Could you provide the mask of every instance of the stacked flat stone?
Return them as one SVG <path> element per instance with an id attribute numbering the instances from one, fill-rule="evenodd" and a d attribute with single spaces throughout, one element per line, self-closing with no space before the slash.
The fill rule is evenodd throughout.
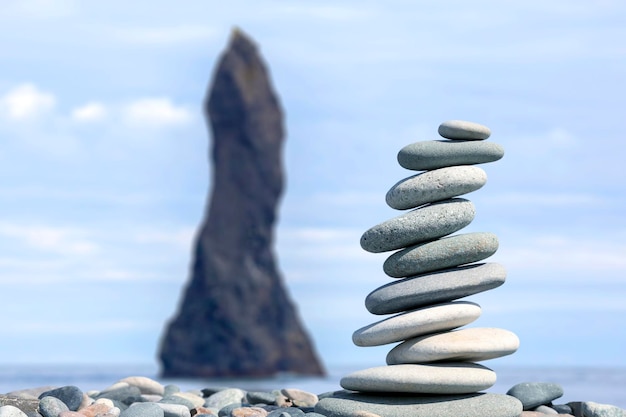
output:
<path id="1" fill-rule="evenodd" d="M 449 415 L 450 405 L 480 404 L 481 416 L 518 416 L 522 410 L 518 400 L 506 395 L 478 393 L 494 385 L 496 373 L 477 362 L 512 354 L 519 347 L 519 339 L 510 331 L 494 328 L 459 328 L 475 321 L 481 314 L 480 305 L 467 301 L 455 301 L 461 298 L 498 287 L 504 283 L 506 275 L 504 267 L 496 263 L 479 263 L 495 253 L 498 247 L 498 238 L 492 233 L 456 233 L 474 220 L 475 208 L 471 201 L 458 197 L 482 188 L 487 179 L 486 173 L 475 165 L 499 160 L 505 153 L 500 145 L 485 141 L 490 135 L 490 129 L 479 124 L 457 120 L 441 123 L 439 133 L 445 140 L 415 142 L 401 149 L 397 160 L 403 168 L 422 172 L 397 182 L 386 194 L 387 204 L 394 209 L 411 210 L 371 228 L 362 235 L 361 246 L 367 251 L 377 253 L 397 250 L 386 259 L 382 268 L 388 276 L 400 279 L 379 287 L 366 297 L 365 304 L 369 312 L 378 315 L 394 315 L 359 329 L 353 335 L 353 342 L 358 346 L 374 346 L 402 342 L 390 350 L 386 358 L 387 365 L 358 371 L 343 377 L 340 383 L 344 389 L 352 391 L 350 400 L 361 399 L 366 410 L 369 403 L 377 403 L 376 413 L 381 415 L 380 402 L 386 403 L 401 394 L 416 394 L 420 404 L 429 404 L 430 415 Z M 338 395 L 335 401 L 348 401 Z M 379 400 L 386 395 L 393 395 L 387 400 Z"/>

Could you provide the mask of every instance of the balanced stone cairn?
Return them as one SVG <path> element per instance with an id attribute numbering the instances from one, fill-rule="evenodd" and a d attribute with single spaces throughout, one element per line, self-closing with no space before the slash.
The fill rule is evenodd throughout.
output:
<path id="1" fill-rule="evenodd" d="M 356 402 L 354 407 L 383 416 L 398 414 L 398 393 L 409 415 L 468 415 L 468 408 L 476 407 L 479 416 L 518 416 L 523 409 L 518 399 L 505 395 L 478 392 L 493 386 L 496 380 L 495 372 L 477 362 L 512 354 L 519 348 L 519 338 L 510 331 L 494 328 L 459 328 L 476 320 L 481 314 L 481 307 L 474 302 L 454 300 L 498 287 L 504 283 L 506 275 L 504 267 L 496 263 L 477 263 L 494 254 L 499 246 L 495 234 L 483 232 L 451 235 L 469 224 L 475 217 L 475 208 L 471 201 L 457 197 L 482 188 L 487 179 L 486 173 L 475 165 L 499 160 L 505 152 L 500 145 L 485 141 L 490 135 L 490 129 L 479 124 L 455 120 L 442 123 L 437 131 L 445 140 L 415 142 L 402 148 L 398 154 L 398 162 L 404 168 L 422 172 L 399 181 L 387 192 L 386 201 L 390 207 L 400 210 L 414 209 L 368 229 L 361 237 L 361 248 L 374 253 L 398 250 L 386 259 L 382 268 L 386 274 L 399 280 L 380 287 L 366 296 L 365 305 L 369 312 L 378 315 L 397 314 L 357 330 L 353 335 L 353 342 L 358 346 L 374 346 L 402 342 L 390 350 L 386 358 L 387 365 L 358 371 L 343 377 L 339 383 L 346 391 L 326 400 L 331 415 L 347 407 L 349 402 Z"/>

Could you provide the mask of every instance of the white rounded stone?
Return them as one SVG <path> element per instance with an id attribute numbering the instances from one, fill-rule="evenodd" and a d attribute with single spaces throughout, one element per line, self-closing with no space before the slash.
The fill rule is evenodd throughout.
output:
<path id="1" fill-rule="evenodd" d="M 463 165 L 461 166 L 445 167 L 424 172 L 404 179 L 395 184 L 386 194 L 386 202 L 391 208 L 402 210 L 417 207 L 421 205 L 462 195 L 479 189 L 487 182 L 487 175 L 483 169 L 473 166 Z"/>
<path id="2" fill-rule="evenodd" d="M 356 346 L 377 346 L 396 342 L 423 335 L 452 329 L 463 326 L 472 322 L 480 316 L 481 310 L 479 305 L 471 302 L 459 301 L 430 306 L 399 314 L 366 326 L 354 332 L 352 339 Z"/>
<path id="3" fill-rule="evenodd" d="M 428 394 L 460 394 L 477 392 L 488 388 L 494 385 L 496 380 L 496 373 L 481 365 L 468 362 L 460 363 L 452 363 L 423 365 L 415 364 L 403 364 L 370 368 L 354 372 L 342 378 L 340 384 L 344 389 L 365 392 L 382 392 Z"/>
<path id="4" fill-rule="evenodd" d="M 481 361 L 501 357 L 514 353 L 519 348 L 519 339 L 515 334 L 507 330 L 495 328 L 470 328 L 416 337 L 405 341 L 394 348 L 387 355 L 387 365 L 414 363 L 424 363 L 447 360 L 458 361 Z"/>
<path id="5" fill-rule="evenodd" d="M 485 140 L 492 134 L 489 128 L 483 125 L 473 122 L 458 120 L 449 120 L 441 124 L 438 129 L 438 133 L 445 138 L 455 140 Z"/>

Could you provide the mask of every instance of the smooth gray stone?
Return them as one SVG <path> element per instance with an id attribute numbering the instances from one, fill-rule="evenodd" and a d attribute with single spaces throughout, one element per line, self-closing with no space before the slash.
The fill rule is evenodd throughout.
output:
<path id="1" fill-rule="evenodd" d="M 343 377 L 340 381 L 341 388 L 349 390 L 365 392 L 409 393 L 420 394 L 461 394 L 477 392 L 493 386 L 496 380 L 496 374 L 490 369 L 478 364 L 467 362 L 448 362 L 450 363 L 427 364 L 403 364 L 375 367 L 357 371 Z"/>
<path id="2" fill-rule="evenodd" d="M 464 266 L 411 277 L 384 285 L 376 289 L 366 297 L 365 304 L 367 310 L 373 314 L 390 314 L 415 309 L 419 307 L 450 301 L 495 288 L 503 284 L 506 278 L 506 271 L 502 265 L 495 263 L 483 263 Z"/>
<path id="3" fill-rule="evenodd" d="M 66 411 L 70 411 L 66 404 L 58 398 L 50 396 L 46 396 L 41 398 L 39 404 L 39 411 L 43 417 L 58 417 L 60 413 Z"/>
<path id="4" fill-rule="evenodd" d="M 439 238 L 455 232 L 470 224 L 475 215 L 475 208 L 472 202 L 465 199 L 455 198 L 427 205 L 388 220 L 369 229 L 363 234 L 360 240 L 361 247 L 366 251 L 377 253 L 394 250 Z"/>
<path id="5" fill-rule="evenodd" d="M 103 398 L 107 398 L 128 405 L 132 404 L 134 402 L 141 401 L 141 392 L 139 388 L 134 386 L 121 386 L 121 387 L 100 393 L 95 399 Z"/>
<path id="6" fill-rule="evenodd" d="M 354 332 L 352 338 L 355 345 L 360 346 L 377 346 L 400 341 L 427 334 L 448 330 L 466 325 L 477 319 L 481 313 L 480 305 L 469 302 L 460 301 L 435 305 L 399 314 L 361 328 Z"/>
<path id="7" fill-rule="evenodd" d="M 179 404 L 167 403 L 155 403 L 162 409 L 164 413 L 164 417 L 191 417 L 191 411 L 187 406 Z"/>
<path id="8" fill-rule="evenodd" d="M 27 417 L 27 416 L 23 411 L 16 407 L 11 405 L 7 405 L 3 406 L 0 406 L 0 417 Z"/>
<path id="9" fill-rule="evenodd" d="M 438 128 L 438 133 L 445 138 L 455 140 L 459 139 L 464 140 L 485 140 L 492 134 L 489 128 L 483 125 L 476 123 L 467 121 L 455 120 L 450 120 L 440 124 Z"/>
<path id="10" fill-rule="evenodd" d="M 164 386 L 164 391 L 162 395 L 164 397 L 166 397 L 172 395 L 181 391 L 179 386 L 174 384 L 169 384 Z"/>
<path id="11" fill-rule="evenodd" d="M 604 404 L 600 404 L 592 401 L 588 401 L 581 404 L 582 415 L 585 417 L 626 417 L 626 410 L 620 408 L 612 405 Z"/>
<path id="12" fill-rule="evenodd" d="M 238 388 L 228 388 L 213 394 L 208 397 L 205 402 L 205 407 L 214 407 L 220 409 L 227 405 L 235 403 L 243 404 L 246 396 L 246 392 Z"/>
<path id="13" fill-rule="evenodd" d="M 164 417 L 164 410 L 156 403 L 147 402 L 145 403 L 135 403 L 120 413 L 120 417 Z"/>
<path id="14" fill-rule="evenodd" d="M 254 405 L 255 404 L 263 403 L 265 404 L 272 405 L 276 403 L 276 395 L 270 392 L 258 391 L 250 391 L 246 393 L 246 401 L 250 404 Z"/>
<path id="15" fill-rule="evenodd" d="M 476 141 L 447 141 L 423 141 L 410 144 L 402 148 L 397 155 L 398 162 L 404 168 L 417 171 L 430 170 L 446 167 L 464 165 L 472 165 L 497 161 L 503 157 L 504 153 L 504 149 L 502 146 L 492 142 Z"/>
<path id="16" fill-rule="evenodd" d="M 554 410 L 559 414 L 567 414 L 574 415 L 573 408 L 566 404 L 555 404 L 550 406 L 553 410 Z"/>
<path id="17" fill-rule="evenodd" d="M 11 397 L 10 393 L 6 395 L 0 395 L 0 406 L 5 406 L 9 405 L 18 408 L 24 412 L 27 416 L 32 417 L 40 417 L 40 414 L 38 412 L 39 400 L 35 398 Z M 28 391 L 27 389 L 22 391 Z"/>
<path id="18" fill-rule="evenodd" d="M 43 392 L 39 397 L 40 399 L 46 396 L 51 396 L 57 398 L 63 402 L 68 407 L 70 411 L 76 411 L 82 403 L 83 399 L 83 392 L 78 387 L 74 386 L 64 386 L 62 387 Z"/>
<path id="19" fill-rule="evenodd" d="M 519 399 L 522 403 L 524 410 L 530 410 L 541 405 L 546 405 L 563 395 L 563 389 L 560 385 L 555 383 L 535 382 L 525 382 L 514 385 L 506 394 Z"/>
<path id="20" fill-rule="evenodd" d="M 167 397 L 163 397 L 160 401 L 157 402 L 164 404 L 173 404 L 182 405 L 186 407 L 190 410 L 195 408 L 195 404 L 193 402 L 186 398 L 176 395 L 172 395 Z"/>
<path id="21" fill-rule="evenodd" d="M 389 256 L 383 264 L 383 269 L 386 274 L 395 278 L 400 278 L 453 267 L 483 260 L 494 254 L 498 248 L 498 240 L 496 234 L 485 232 L 475 232 L 444 237 L 440 239 L 408 247 Z"/>
<path id="22" fill-rule="evenodd" d="M 361 410 L 384 417 L 485 417 L 519 417 L 522 411 L 521 403 L 516 399 L 506 395 L 487 393 L 475 393 L 462 395 L 430 396 L 423 396 L 375 395 L 355 393 L 346 391 L 337 391 L 330 397 L 325 398 L 316 405 L 315 411 L 328 417 L 350 417 L 356 412 Z"/>
<path id="23" fill-rule="evenodd" d="M 507 330 L 495 328 L 466 328 L 463 329 L 422 336 L 407 340 L 393 348 L 386 357 L 386 362 L 390 365 L 406 363 L 423 363 L 439 361 L 465 361 L 476 362 L 500 357 L 512 354 L 519 348 L 519 339 L 515 334 Z"/>
<path id="24" fill-rule="evenodd" d="M 403 210 L 417 207 L 424 204 L 447 199 L 472 192 L 481 188 L 487 182 L 487 173 L 479 167 L 463 165 L 436 169 L 411 176 L 396 183 L 386 194 L 386 202 L 391 208 Z"/>
<path id="25" fill-rule="evenodd" d="M 559 414 L 559 413 L 554 407 L 553 409 L 554 406 L 541 405 L 531 410 L 544 414 Z"/>

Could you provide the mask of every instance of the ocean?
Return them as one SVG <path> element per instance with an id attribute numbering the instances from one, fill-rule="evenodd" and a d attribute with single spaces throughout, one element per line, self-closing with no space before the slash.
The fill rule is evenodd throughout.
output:
<path id="1" fill-rule="evenodd" d="M 287 375 L 263 379 L 220 379 L 216 380 L 196 379 L 165 379 L 158 377 L 158 371 L 154 365 L 110 365 L 0 365 L 0 394 L 16 390 L 44 386 L 53 386 L 74 385 L 85 391 L 102 389 L 127 376 L 139 375 L 153 378 L 164 384 L 177 384 L 184 390 L 212 387 L 236 387 L 248 390 L 263 391 L 284 388 L 297 388 L 318 394 L 340 389 L 339 380 L 346 373 L 369 366 L 341 366 L 329 367 L 327 376 L 318 378 Z M 554 403 L 561 404 L 573 401 L 593 401 L 598 403 L 614 405 L 626 409 L 626 368 L 566 367 L 499 367 L 495 369 L 498 377 L 497 383 L 486 392 L 504 393 L 515 384 L 523 382 L 551 382 L 559 384 L 564 388 L 564 395 Z"/>

